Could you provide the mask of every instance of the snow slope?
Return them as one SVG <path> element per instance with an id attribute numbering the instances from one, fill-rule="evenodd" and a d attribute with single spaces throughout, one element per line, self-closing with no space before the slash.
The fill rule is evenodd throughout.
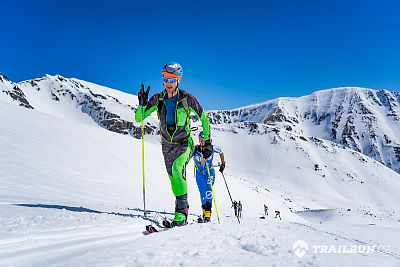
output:
<path id="1" fill-rule="evenodd" d="M 142 217 L 141 153 L 140 140 L 104 129 L 86 119 L 69 117 L 69 106 L 51 106 L 44 96 L 42 102 L 29 101 L 34 109 L 21 108 L 12 101 L 0 99 L 0 266 L 177 266 L 201 266 L 211 264 L 221 266 L 338 266 L 375 266 L 382 263 L 386 266 L 400 265 L 399 227 L 400 175 L 376 161 L 357 152 L 328 141 L 294 134 L 278 128 L 262 124 L 241 122 L 233 125 L 218 125 L 213 128 L 213 142 L 223 147 L 227 161 L 226 178 L 233 197 L 244 202 L 244 216 L 240 225 L 232 215 L 230 200 L 221 176 L 217 174 L 215 189 L 222 224 L 217 224 L 214 210 L 212 224 L 195 224 L 146 237 L 142 233 L 145 225 L 151 223 L 157 213 L 153 212 L 149 218 Z M 174 200 L 164 166 L 158 136 L 146 135 L 146 207 L 153 211 L 166 212 L 169 218 L 174 207 Z M 386 249 L 381 253 L 329 254 L 312 253 L 311 247 L 302 259 L 297 256 L 292 243 L 301 239 L 311 245 L 376 245 Z M 191 216 L 190 221 L 200 214 L 199 196 L 192 174 L 194 162 L 189 162 L 188 169 L 189 199 Z M 98 87 L 100 91 L 91 92 L 117 98 L 120 93 Z M 260 220 L 264 202 L 269 206 L 269 216 Z M 273 218 L 275 209 L 281 211 L 282 220 Z M 37 96 L 33 97 L 26 94 L 27 99 L 42 99 Z"/>

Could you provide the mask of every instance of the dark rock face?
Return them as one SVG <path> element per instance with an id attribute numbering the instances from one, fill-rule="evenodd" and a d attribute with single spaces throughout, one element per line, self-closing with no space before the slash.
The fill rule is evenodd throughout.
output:
<path id="1" fill-rule="evenodd" d="M 9 78 L 2 73 L 0 71 L 0 82 L 10 81 Z"/>
<path id="2" fill-rule="evenodd" d="M 106 129 L 120 134 L 131 135 L 136 138 L 141 138 L 141 126 L 134 126 L 132 115 L 132 121 L 123 120 L 120 115 L 114 113 L 107 109 L 107 105 L 111 102 L 120 106 L 122 110 L 125 109 L 132 112 L 136 110 L 132 105 L 122 103 L 116 97 L 95 93 L 88 87 L 73 79 L 68 79 L 59 75 L 55 76 L 44 75 L 44 77 L 16 84 L 9 81 L 7 77 L 0 73 L 0 82 L 8 82 L 14 85 L 13 90 L 3 90 L 3 93 L 8 95 L 21 106 L 26 108 L 33 109 L 21 88 L 25 90 L 34 90 L 40 92 L 45 89 L 49 91 L 50 96 L 49 100 L 57 102 L 67 101 L 72 101 L 71 107 L 74 107 L 92 118 L 97 124 Z M 154 135 L 159 133 L 158 126 L 150 123 L 146 122 L 144 126 L 144 130 L 145 134 L 150 134 Z"/>
<path id="3" fill-rule="evenodd" d="M 104 128 L 117 133 L 124 134 L 130 134 L 136 138 L 141 139 L 141 127 L 134 126 L 133 122 L 128 121 L 121 119 L 119 115 L 113 113 L 106 110 L 102 103 L 98 101 L 87 95 L 84 96 L 86 100 L 80 103 L 82 112 L 87 114 L 98 124 Z M 149 124 L 145 124 L 144 129 L 144 133 L 148 135 L 154 134 L 158 134 L 158 127 L 154 125 Z M 103 96 L 96 95 L 95 98 L 99 98 L 104 99 Z"/>
<path id="4" fill-rule="evenodd" d="M 393 148 L 395 155 L 396 160 L 400 162 L 400 146 L 396 147 L 393 147 Z"/>
<path id="5" fill-rule="evenodd" d="M 67 79 L 57 75 L 57 80 L 67 85 L 67 86 L 61 85 L 51 93 L 54 95 L 53 100 L 58 101 L 64 97 L 77 101 L 77 107 L 84 113 L 90 116 L 97 124 L 106 129 L 117 133 L 126 135 L 129 134 L 136 138 L 141 138 L 141 127 L 135 126 L 132 122 L 121 119 L 120 115 L 110 112 L 104 105 L 103 101 L 112 101 L 132 111 L 136 110 L 135 108 L 129 105 L 123 105 L 117 98 L 107 95 L 93 93 L 91 89 L 76 81 L 71 79 Z M 158 134 L 158 127 L 155 125 L 145 124 L 144 130 L 145 134 Z M 77 93 L 73 93 L 71 89 L 67 89 L 68 86 L 74 88 L 78 90 L 73 90 Z"/>
<path id="6" fill-rule="evenodd" d="M 8 95 L 15 101 L 19 103 L 19 107 L 20 106 L 30 109 L 34 109 L 30 104 L 25 95 L 20 88 L 16 85 L 15 85 L 12 90 L 8 91 L 3 91 L 4 93 Z"/>

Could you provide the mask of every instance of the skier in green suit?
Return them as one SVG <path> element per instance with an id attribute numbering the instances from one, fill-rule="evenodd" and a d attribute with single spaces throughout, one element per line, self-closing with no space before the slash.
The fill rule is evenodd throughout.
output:
<path id="1" fill-rule="evenodd" d="M 163 91 L 155 94 L 148 100 L 148 96 L 150 89 L 149 85 L 145 91 L 143 83 L 141 89 L 138 94 L 139 104 L 135 114 L 135 121 L 140 122 L 150 115 L 152 112 L 157 111 L 159 121 L 162 149 L 166 169 L 171 183 L 172 191 L 176 198 L 175 205 L 175 216 L 171 225 L 172 227 L 185 225 L 187 220 L 189 207 L 187 197 L 186 166 L 190 158 L 194 148 L 194 144 L 190 132 L 190 114 L 192 113 L 198 116 L 201 122 L 204 134 L 205 144 L 203 150 L 203 154 L 207 158 L 212 155 L 213 151 L 210 135 L 210 125 L 208 117 L 196 98 L 187 92 L 179 88 L 183 73 L 181 65 L 175 62 L 169 62 L 162 69 L 162 74 L 164 89 Z"/>

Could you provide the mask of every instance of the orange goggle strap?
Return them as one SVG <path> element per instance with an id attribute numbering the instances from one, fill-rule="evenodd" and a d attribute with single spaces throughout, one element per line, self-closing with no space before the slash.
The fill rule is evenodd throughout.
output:
<path id="1" fill-rule="evenodd" d="M 166 72 L 168 71 L 162 71 L 162 75 L 166 78 L 179 78 L 183 77 L 181 75 L 177 75 L 172 73 Z"/>

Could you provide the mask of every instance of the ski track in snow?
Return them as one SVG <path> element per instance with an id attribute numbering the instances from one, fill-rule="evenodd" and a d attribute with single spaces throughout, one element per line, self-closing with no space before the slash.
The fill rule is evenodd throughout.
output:
<path id="1" fill-rule="evenodd" d="M 228 247 L 232 265 L 241 263 L 241 258 L 250 255 L 253 259 L 249 264 L 255 266 L 264 261 L 266 256 L 275 256 L 281 261 L 283 256 L 296 260 L 291 253 L 282 250 L 275 239 L 268 240 L 265 234 L 258 240 L 257 228 L 251 227 L 252 233 L 248 233 L 230 217 L 223 220 L 230 227 L 224 230 L 224 225 L 210 224 L 195 224 L 180 228 L 172 229 L 164 233 L 159 233 L 149 236 L 143 236 L 142 232 L 145 224 L 139 219 L 126 218 L 120 223 L 119 216 L 96 214 L 83 214 L 85 224 L 81 224 L 82 219 L 78 218 L 74 215 L 69 215 L 70 211 L 59 211 L 51 210 L 35 224 L 40 225 L 40 220 L 54 220 L 52 225 L 65 224 L 64 220 L 68 220 L 68 226 L 65 230 L 59 228 L 34 232 L 32 226 L 26 227 L 25 223 L 30 223 L 32 218 L 19 218 L 16 227 L 30 232 L 17 237 L 13 237 L 0 242 L 0 264 L 5 266 L 16 265 L 20 266 L 29 265 L 35 266 L 52 265 L 75 266 L 82 262 L 86 265 L 104 263 L 104 266 L 124 264 L 151 266 L 155 264 L 163 266 L 200 266 L 206 263 L 217 265 L 223 265 L 227 263 L 225 256 Z M 110 217 L 114 217 L 112 223 L 104 224 Z M 100 219 L 102 223 L 98 224 L 92 222 Z M 234 234 L 230 228 L 236 229 Z"/>
<path id="2" fill-rule="evenodd" d="M 282 221 L 270 216 L 263 220 L 252 218 L 243 218 L 239 225 L 234 217 L 226 215 L 221 216 L 222 223 L 194 224 L 147 236 L 143 235 L 144 226 L 150 222 L 138 216 L 138 212 L 126 210 L 109 213 L 93 213 L 91 209 L 83 209 L 77 212 L 65 209 L 31 207 L 2 204 L 0 208 L 2 230 L 0 242 L 0 266 L 156 266 L 202 266 L 206 265 L 223 266 L 292 266 L 337 266 L 340 262 L 341 266 L 350 266 L 353 262 L 364 262 L 363 266 L 374 266 L 383 260 L 390 266 L 400 265 L 399 247 L 393 247 L 391 253 L 378 255 L 371 259 L 366 260 L 370 255 L 362 254 L 337 256 L 326 254 L 308 254 L 301 260 L 295 256 L 291 246 L 298 239 L 306 240 L 309 244 L 367 245 L 372 243 L 368 240 L 368 226 L 357 226 L 353 229 L 346 229 L 345 224 L 340 232 L 334 232 L 336 226 L 327 224 L 322 226 Z M 400 238 L 400 233 L 393 233 L 396 238 Z M 129 214 L 133 216 L 122 216 L 117 214 Z M 384 236 L 388 234 L 387 230 L 383 232 Z M 378 240 L 379 244 L 385 240 Z"/>
<path id="3" fill-rule="evenodd" d="M 1 218 L 2 225 L 4 225 L 8 228 L 4 233 L 10 232 L 12 235 L 8 238 L 0 240 L 0 264 L 5 266 L 20 265 L 30 265 L 34 266 L 51 265 L 60 262 L 60 259 L 74 258 L 88 250 L 111 246 L 112 244 L 132 241 L 140 236 L 141 225 L 128 223 L 118 220 L 118 224 L 112 223 L 118 215 L 111 215 L 95 214 L 81 212 L 77 215 L 73 212 L 65 210 L 50 210 L 34 208 L 34 211 L 29 210 L 25 213 L 31 214 L 31 216 L 24 216 L 18 215 L 16 219 L 7 214 L 13 213 L 15 209 L 29 209 L 29 207 L 19 208 L 11 207 L 7 208 Z M 130 221 L 137 221 L 138 219 L 130 218 Z M 1 205 L 0 209 L 5 207 Z"/>

